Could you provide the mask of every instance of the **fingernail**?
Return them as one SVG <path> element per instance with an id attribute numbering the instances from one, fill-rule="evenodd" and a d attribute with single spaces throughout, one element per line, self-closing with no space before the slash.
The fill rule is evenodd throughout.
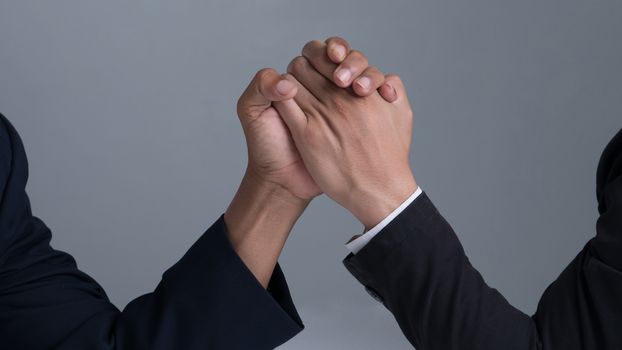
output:
<path id="1" fill-rule="evenodd" d="M 340 69 L 337 73 L 337 78 L 343 83 L 348 83 L 352 75 L 352 73 L 347 69 Z"/>
<path id="2" fill-rule="evenodd" d="M 395 88 L 395 87 L 390 84 L 387 84 L 391 89 L 393 93 L 394 98 L 397 98 L 397 92 Z"/>
<path id="3" fill-rule="evenodd" d="M 370 88 L 371 84 L 371 80 L 367 77 L 360 77 L 356 82 L 357 85 L 361 88 L 366 91 Z"/>
<path id="4" fill-rule="evenodd" d="M 389 101 L 392 102 L 394 102 L 397 97 L 397 92 L 395 88 L 390 84 L 389 83 L 385 83 L 384 86 L 388 87 L 390 92 L 391 94 L 392 92 L 392 96 L 391 96 L 393 101 Z"/>
<path id="5" fill-rule="evenodd" d="M 345 59 L 346 52 L 346 48 L 344 46 L 340 45 L 336 45 L 333 49 L 333 54 L 338 61 L 340 62 Z"/>
<path id="6" fill-rule="evenodd" d="M 292 83 L 287 80 L 282 80 L 277 83 L 276 88 L 277 92 L 282 95 L 287 95 L 294 87 L 293 83 Z"/>

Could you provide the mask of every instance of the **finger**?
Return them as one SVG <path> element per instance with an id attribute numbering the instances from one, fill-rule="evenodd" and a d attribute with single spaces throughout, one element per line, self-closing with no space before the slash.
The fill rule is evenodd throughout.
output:
<path id="1" fill-rule="evenodd" d="M 368 66 L 368 58 L 359 51 L 353 50 L 348 55 L 342 63 L 338 66 L 333 75 L 333 79 L 337 85 L 344 88 L 350 86 L 353 80 L 359 76 Z"/>
<path id="2" fill-rule="evenodd" d="M 386 100 L 388 102 L 394 102 L 397 98 L 397 93 L 393 86 L 385 82 L 382 86 L 378 88 L 378 91 L 382 98 Z"/>
<path id="3" fill-rule="evenodd" d="M 328 79 L 335 82 L 339 86 L 343 85 L 341 82 L 335 79 L 335 72 L 337 65 L 327 56 L 327 45 L 319 41 L 316 40 L 306 43 L 302 51 L 302 56 L 306 58 L 314 69 Z M 369 96 L 381 85 L 384 80 L 384 75 L 375 68 L 370 68 L 368 67 L 361 73 L 367 77 L 360 76 L 354 76 L 353 81 L 360 79 L 360 86 L 354 88 L 355 92 L 360 96 Z M 354 67 L 358 66 L 355 62 Z M 357 68 L 354 73 L 358 72 Z"/>
<path id="4" fill-rule="evenodd" d="M 268 108 L 270 107 L 273 101 L 279 101 L 293 98 L 296 94 L 297 90 L 295 84 L 283 78 L 273 69 L 269 68 L 265 68 L 257 72 L 257 73 L 238 101 L 237 107 L 238 115 L 242 118 L 255 118 Z"/>
<path id="5" fill-rule="evenodd" d="M 312 94 L 315 100 L 321 102 L 326 96 L 342 90 L 327 79 L 312 67 L 308 60 L 304 57 L 300 56 L 290 62 L 287 71 L 307 90 Z M 303 105 L 300 106 L 304 109 Z"/>
<path id="6" fill-rule="evenodd" d="M 304 112 L 308 114 L 313 110 L 305 107 L 319 103 L 318 99 L 313 95 L 294 75 L 287 73 L 283 75 L 283 78 L 294 84 L 296 86 L 297 92 L 293 99 L 297 102 Z"/>
<path id="7" fill-rule="evenodd" d="M 360 96 L 369 96 L 377 90 L 384 84 L 385 80 L 385 76 L 378 68 L 374 67 L 368 67 L 359 77 L 355 79 L 352 86 L 355 93 Z"/>
<path id="8" fill-rule="evenodd" d="M 334 79 L 333 78 L 335 69 L 337 68 L 337 64 L 330 60 L 327 54 L 327 46 L 325 43 L 315 40 L 307 43 L 303 48 L 302 56 L 306 58 L 314 69 L 316 70 L 325 77 L 330 80 Z"/>
<path id="9" fill-rule="evenodd" d="M 414 117 L 413 111 L 408 100 L 408 95 L 404 84 L 400 77 L 396 75 L 387 75 L 385 85 L 380 89 L 382 89 L 386 86 L 394 92 L 395 100 L 391 103 L 397 107 L 400 112 L 400 120 L 405 123 L 403 125 L 404 137 L 404 141 L 410 151 L 410 147 L 412 139 L 412 128 Z M 381 93 L 385 99 L 384 95 Z"/>
<path id="10" fill-rule="evenodd" d="M 273 103 L 273 107 L 277 110 L 281 118 L 285 123 L 290 131 L 292 135 L 294 142 L 299 142 L 299 136 L 303 131 L 307 124 L 308 120 L 306 115 L 304 112 L 295 101 L 294 99 L 290 99 L 283 101 L 278 101 Z"/>
<path id="11" fill-rule="evenodd" d="M 345 59 L 349 53 L 351 49 L 350 48 L 350 44 L 344 39 L 335 36 L 329 38 L 325 40 L 326 47 L 326 51 L 327 55 L 331 61 L 337 64 L 341 63 Z"/>
<path id="12" fill-rule="evenodd" d="M 296 106 L 288 102 L 289 100 L 280 102 L 275 104 L 282 108 L 285 106 L 291 108 L 290 113 L 285 117 L 290 119 L 286 122 L 294 125 L 290 130 L 296 143 L 298 138 L 293 134 L 304 130 L 309 122 L 314 121 L 332 130 L 336 130 L 336 124 L 331 119 L 326 117 L 326 108 L 323 102 L 318 100 L 316 96 L 310 91 L 294 76 L 287 73 L 284 77 L 296 84 L 298 91 L 294 99 Z M 344 89 L 338 88 L 331 82 L 322 76 L 311 67 L 309 63 L 306 63 L 306 67 L 313 75 L 313 79 L 323 80 L 328 87 L 334 90 L 333 92 L 328 92 L 328 98 L 332 94 L 345 91 Z M 303 57 L 300 57 L 302 64 L 307 60 Z M 297 109 L 299 109 L 303 112 L 302 116 Z M 326 95 L 326 90 L 320 92 Z M 301 116 L 297 118 L 293 117 Z"/>
<path id="13" fill-rule="evenodd" d="M 409 105 L 408 99 L 408 95 L 404 84 L 400 77 L 396 75 L 387 75 L 384 83 L 378 90 L 381 96 L 386 100 L 393 103 L 403 105 Z"/>

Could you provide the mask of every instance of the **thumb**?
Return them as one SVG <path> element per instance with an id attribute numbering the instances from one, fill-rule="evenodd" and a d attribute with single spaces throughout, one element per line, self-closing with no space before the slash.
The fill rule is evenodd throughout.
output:
<path id="1" fill-rule="evenodd" d="M 296 94 L 297 88 L 293 83 L 283 78 L 273 69 L 269 68 L 265 68 L 257 72 L 255 76 L 238 101 L 237 106 L 238 115 L 243 123 L 256 118 L 267 109 L 271 107 L 272 102 L 285 100 L 293 98 Z"/>

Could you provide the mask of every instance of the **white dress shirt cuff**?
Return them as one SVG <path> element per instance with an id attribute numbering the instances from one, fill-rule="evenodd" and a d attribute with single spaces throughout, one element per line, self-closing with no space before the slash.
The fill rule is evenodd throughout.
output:
<path id="1" fill-rule="evenodd" d="M 384 219 L 370 230 L 360 235 L 346 244 L 346 247 L 351 253 L 356 254 L 374 237 L 407 207 L 423 192 L 419 186 L 414 193 L 409 197 L 398 207 L 393 211 Z"/>

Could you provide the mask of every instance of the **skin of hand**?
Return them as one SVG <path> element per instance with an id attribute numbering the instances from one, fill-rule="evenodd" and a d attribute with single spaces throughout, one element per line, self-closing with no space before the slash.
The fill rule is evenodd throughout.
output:
<path id="1" fill-rule="evenodd" d="M 274 69 L 262 69 L 255 76 L 240 98 L 237 105 L 238 116 L 242 126 L 246 140 L 248 153 L 248 164 L 239 188 L 224 215 L 228 238 L 237 254 L 265 289 L 268 285 L 279 256 L 291 229 L 312 198 L 321 192 L 306 170 L 294 145 L 283 121 L 271 105 L 273 101 L 291 99 L 297 92 L 295 85 L 285 80 Z"/>
<path id="2" fill-rule="evenodd" d="M 273 106 L 274 102 L 292 99 L 298 91 L 296 84 L 284 78 L 272 69 L 262 69 L 256 75 L 238 101 L 237 110 L 246 140 L 248 153 L 248 164 L 245 174 L 238 190 L 224 216 L 228 237 L 234 249 L 260 283 L 265 287 L 269 282 L 278 258 L 291 229 L 312 198 L 321 194 L 321 190 L 307 171 L 291 137 L 290 131 Z M 367 71 L 367 60 L 356 52 L 351 52 L 348 43 L 339 38 L 330 38 L 324 43 L 322 57 L 329 58 L 328 49 L 337 54 L 334 60 L 350 71 L 352 81 Z M 362 96 L 367 95 L 379 88 L 384 82 L 384 76 L 374 74 L 367 89 L 372 91 L 360 90 Z M 323 70 L 330 77 L 335 76 L 334 71 Z M 333 70 L 338 65 L 333 62 Z"/>
<path id="3" fill-rule="evenodd" d="M 315 42 L 303 51 L 303 56 L 295 58 L 289 65 L 287 79 L 296 85 L 297 93 L 295 98 L 277 102 L 273 104 L 287 125 L 309 173 L 324 193 L 354 214 L 367 229 L 374 227 L 418 188 L 409 164 L 409 155 L 412 133 L 413 115 L 403 83 L 398 76 L 387 76 L 384 86 L 388 86 L 382 95 L 375 91 L 365 97 L 358 97 L 350 90 L 336 86 L 320 72 L 331 69 L 328 62 L 306 57 L 316 57 L 322 46 Z M 393 94 L 396 99 L 388 103 L 383 96 Z M 318 66 L 318 62 L 329 67 Z"/>
<path id="4" fill-rule="evenodd" d="M 351 88 L 354 93 L 359 96 L 364 97 L 368 96 L 377 91 L 387 102 L 394 102 L 397 98 L 395 90 L 382 72 L 375 67 L 369 66 L 367 57 L 359 51 L 352 50 L 349 43 L 345 40 L 339 37 L 330 37 L 323 43 L 317 40 L 310 41 L 303 47 L 302 54 L 320 74 L 334 82 L 338 86 L 344 88 Z"/>

